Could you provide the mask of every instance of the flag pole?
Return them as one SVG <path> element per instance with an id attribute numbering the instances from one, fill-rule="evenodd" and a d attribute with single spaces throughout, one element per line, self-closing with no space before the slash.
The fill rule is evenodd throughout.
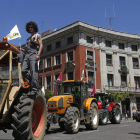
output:
<path id="1" fill-rule="evenodd" d="M 21 52 L 21 46 L 20 39 L 19 37 L 19 41 L 20 49 L 20 54 Z"/>

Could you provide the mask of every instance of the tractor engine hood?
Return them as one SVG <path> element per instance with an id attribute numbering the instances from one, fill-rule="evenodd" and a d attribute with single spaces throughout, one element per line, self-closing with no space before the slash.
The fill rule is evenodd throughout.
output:
<path id="1" fill-rule="evenodd" d="M 49 112 L 51 112 L 51 110 L 57 110 L 66 109 L 69 105 L 70 107 L 70 103 L 73 103 L 73 96 L 71 95 L 62 95 L 58 96 L 54 96 L 49 99 L 47 103 L 48 111 Z"/>

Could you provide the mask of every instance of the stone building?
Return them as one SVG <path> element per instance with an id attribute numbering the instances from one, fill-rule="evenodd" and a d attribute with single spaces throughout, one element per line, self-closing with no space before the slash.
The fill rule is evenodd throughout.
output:
<path id="1" fill-rule="evenodd" d="M 109 89 L 115 91 L 121 91 L 119 92 L 127 91 L 131 91 L 130 97 L 120 104 L 122 109 L 122 115 L 127 111 L 130 118 L 135 108 L 140 109 L 140 69 L 140 35 L 131 34 L 112 30 L 107 29 L 95 26 L 79 21 L 78 21 L 71 24 L 53 32 L 49 31 L 45 32 L 42 37 L 43 43 L 43 49 L 40 62 L 39 69 L 39 74 L 41 78 L 40 84 L 53 91 L 54 89 L 54 79 L 55 81 L 61 72 L 62 76 L 62 80 L 69 80 L 73 79 L 76 80 L 80 80 L 82 75 L 82 71 L 84 70 L 84 75 L 83 80 L 88 81 L 92 81 L 89 89 L 91 91 L 94 81 L 93 49 L 94 45 L 95 57 L 96 66 L 95 64 L 96 73 L 96 91 L 99 92 L 101 91 L 104 92 Z"/>

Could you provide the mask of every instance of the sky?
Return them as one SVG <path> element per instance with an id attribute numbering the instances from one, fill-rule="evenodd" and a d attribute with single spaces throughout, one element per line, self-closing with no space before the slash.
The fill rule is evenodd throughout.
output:
<path id="1" fill-rule="evenodd" d="M 21 34 L 21 38 L 20 43 L 22 44 L 26 43 L 26 39 L 30 36 L 30 34 L 26 32 L 25 27 L 26 23 L 30 21 L 34 21 L 38 24 L 39 32 L 40 33 L 44 32 L 50 29 L 50 30 L 59 29 L 70 24 L 79 20 L 81 21 L 92 25 L 110 29 L 109 20 L 109 10 L 110 12 L 110 16 L 113 18 L 111 23 L 111 29 L 113 30 L 130 33 L 135 34 L 139 34 L 140 36 L 140 0 L 0 0 L 0 40 L 10 32 L 15 25 L 17 25 L 20 33 Z M 15 39 L 8 42 L 14 44 L 19 46 L 19 39 Z M 105 8 L 106 10 L 106 19 L 105 16 Z M 114 11 L 115 10 L 115 19 L 114 16 Z M 113 11 L 113 4 L 114 6 L 114 10 Z M 42 27 L 43 24 L 43 29 Z"/>

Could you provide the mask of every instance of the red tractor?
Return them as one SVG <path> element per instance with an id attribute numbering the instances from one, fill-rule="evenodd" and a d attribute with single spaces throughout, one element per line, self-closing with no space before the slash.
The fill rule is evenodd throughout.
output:
<path id="1" fill-rule="evenodd" d="M 94 96 L 96 98 L 98 102 L 99 118 L 99 124 L 105 125 L 106 123 L 107 125 L 108 118 L 112 124 L 119 124 L 121 121 L 121 114 L 120 105 L 116 102 L 114 102 L 114 99 L 112 94 L 99 93 L 95 93 Z"/>

